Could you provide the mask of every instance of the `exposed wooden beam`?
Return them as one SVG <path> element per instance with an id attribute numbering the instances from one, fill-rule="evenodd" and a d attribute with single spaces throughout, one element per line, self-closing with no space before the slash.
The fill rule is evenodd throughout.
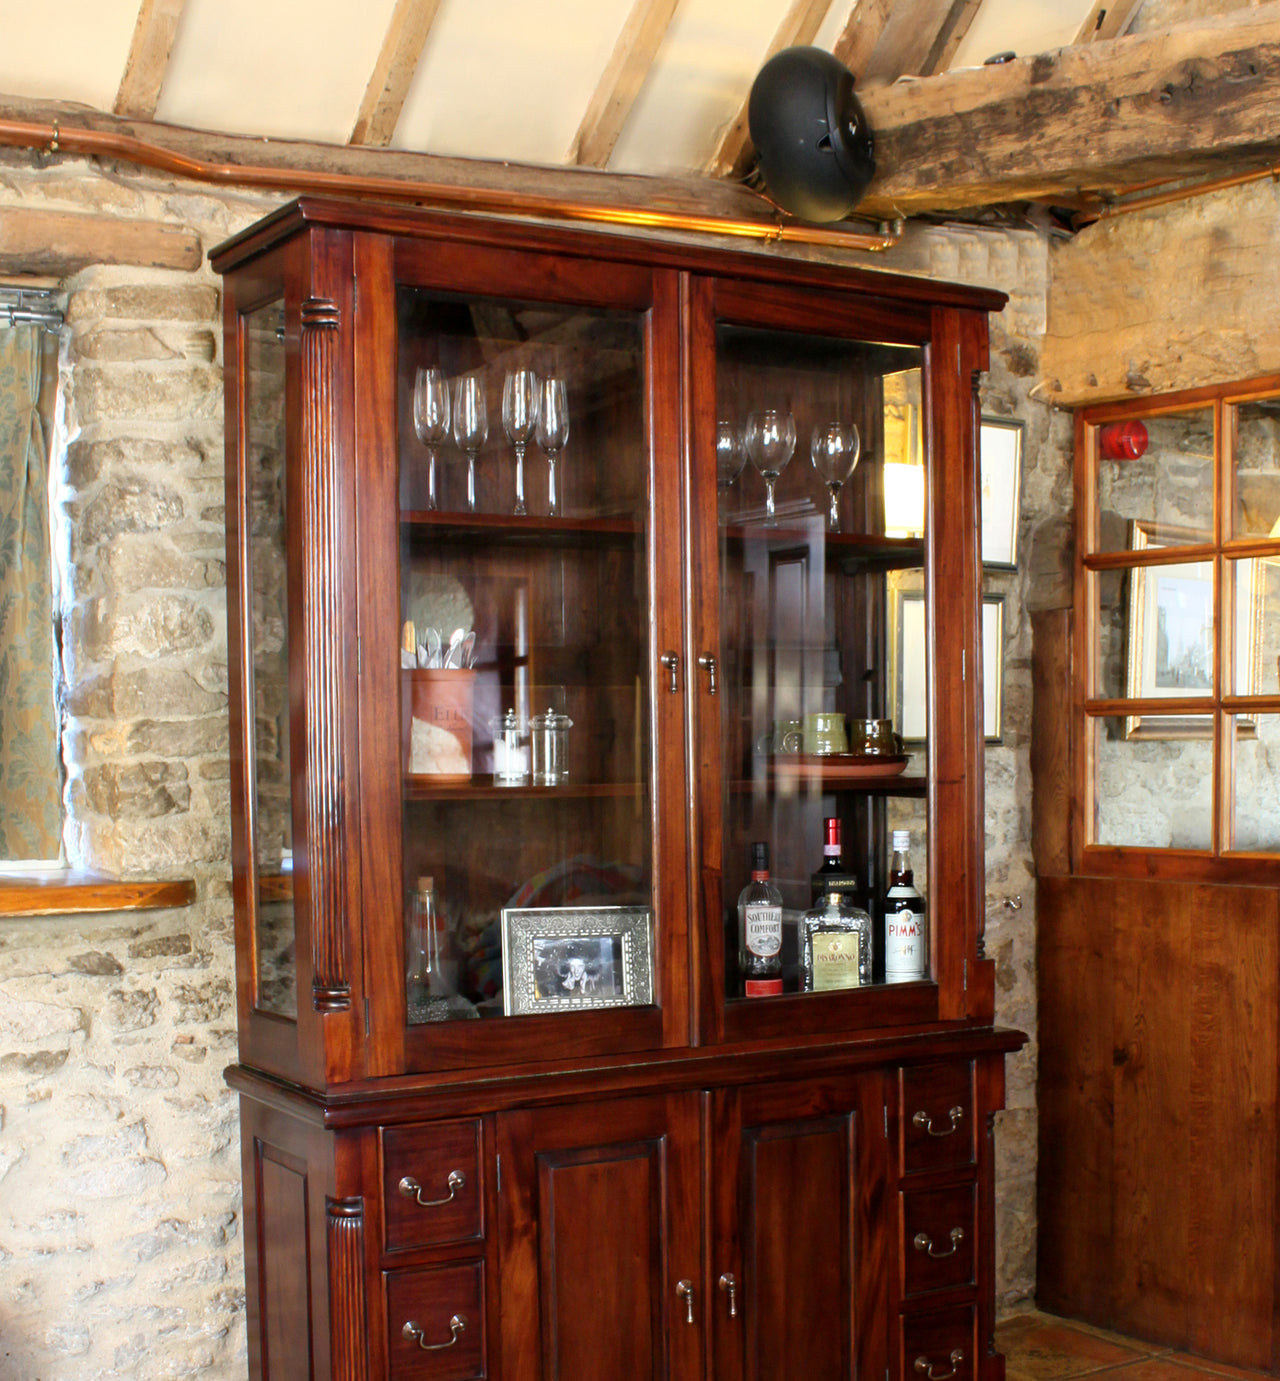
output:
<path id="1" fill-rule="evenodd" d="M 349 141 L 353 145 L 384 147 L 389 145 L 439 7 L 440 0 L 397 0 L 372 74 L 364 94 Z"/>
<path id="2" fill-rule="evenodd" d="M 113 264 L 197 271 L 202 265 L 202 246 L 198 235 L 181 227 L 159 222 L 129 220 L 122 217 L 57 211 L 14 209 L 0 211 L 0 274 L 49 274 L 60 278 L 91 264 Z"/>
<path id="3" fill-rule="evenodd" d="M 725 130 L 706 170 L 714 176 L 739 178 L 745 173 L 752 155 L 748 126 L 748 94 L 737 114 Z M 832 0 L 794 0 L 788 12 L 775 34 L 765 56 L 766 61 L 784 48 L 812 43 L 830 7 Z"/>
<path id="4" fill-rule="evenodd" d="M 893 0 L 858 0 L 833 48 L 833 54 L 853 72 L 856 83 L 860 83 L 864 71 L 883 33 L 893 6 Z"/>
<path id="5" fill-rule="evenodd" d="M 860 75 L 859 88 L 864 91 L 876 86 L 888 85 L 904 75 L 921 76 L 944 70 L 972 22 L 981 0 L 899 0 L 892 7 L 878 42 L 867 57 Z"/>
<path id="6" fill-rule="evenodd" d="M 152 119 L 156 111 L 185 0 L 142 0 L 139 11 L 124 72 L 114 105 L 115 114 L 140 119 Z"/>
<path id="7" fill-rule="evenodd" d="M 1271 4 L 1198 24 L 1071 47 L 980 69 L 950 73 L 862 93 L 862 100 L 875 135 L 878 175 L 858 212 L 879 216 L 961 208 L 1036 198 L 1070 197 L 1087 190 L 1111 191 L 1152 179 L 1201 176 L 1273 162 L 1280 156 L 1280 4 Z"/>
<path id="8" fill-rule="evenodd" d="M 1080 44 L 1115 38 L 1124 35 L 1141 7 L 1143 0 L 1096 0 L 1075 38 L 1075 43 Z"/>
<path id="9" fill-rule="evenodd" d="M 927 76 L 946 71 L 967 34 L 984 0 L 954 0 L 937 33 L 923 64 L 919 75 Z"/>
<path id="10" fill-rule="evenodd" d="M 635 0 L 610 59 L 592 96 L 581 124 L 571 145 L 567 161 L 572 165 L 605 168 L 672 21 L 679 0 Z"/>

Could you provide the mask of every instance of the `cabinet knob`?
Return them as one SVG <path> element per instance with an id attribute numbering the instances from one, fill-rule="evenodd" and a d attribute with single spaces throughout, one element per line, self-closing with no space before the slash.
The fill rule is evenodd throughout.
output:
<path id="1" fill-rule="evenodd" d="M 722 1273 L 718 1279 L 718 1289 L 728 1294 L 728 1314 L 730 1318 L 737 1318 L 736 1299 L 736 1279 L 732 1273 Z"/>
<path id="2" fill-rule="evenodd" d="M 698 665 L 707 671 L 709 676 L 709 694 L 714 697 L 717 693 L 717 664 L 716 659 L 713 655 L 704 653 L 698 657 Z"/>
<path id="3" fill-rule="evenodd" d="M 670 650 L 662 654 L 659 659 L 662 666 L 668 670 L 670 677 L 669 691 L 673 694 L 678 694 L 678 672 L 680 659 L 678 653 Z"/>
<path id="4" fill-rule="evenodd" d="M 957 1226 L 950 1230 L 949 1236 L 950 1246 L 945 1250 L 939 1251 L 935 1250 L 932 1240 L 926 1232 L 918 1232 L 913 1239 L 914 1250 L 926 1252 L 929 1257 L 936 1259 L 947 1258 L 955 1253 L 959 1243 L 964 1239 L 964 1228 Z"/>
<path id="5" fill-rule="evenodd" d="M 954 1348 L 949 1355 L 950 1369 L 945 1371 L 934 1371 L 934 1365 L 926 1355 L 921 1355 L 914 1360 L 914 1371 L 926 1377 L 928 1381 L 947 1381 L 956 1375 L 958 1365 L 964 1360 L 964 1351 L 960 1348 Z"/>
<path id="6" fill-rule="evenodd" d="M 948 1112 L 949 1125 L 940 1130 L 935 1130 L 930 1115 L 924 1110 L 916 1111 L 912 1119 L 913 1125 L 924 1130 L 930 1135 L 936 1137 L 944 1137 L 950 1135 L 956 1131 L 964 1115 L 964 1108 L 958 1105 L 950 1108 Z"/>
<path id="7" fill-rule="evenodd" d="M 693 1309 L 695 1289 L 692 1281 L 683 1278 L 677 1282 L 676 1289 L 677 1296 L 683 1299 L 685 1304 L 685 1322 L 689 1325 L 694 1325 Z"/>
<path id="8" fill-rule="evenodd" d="M 450 1320 L 450 1338 L 446 1342 L 429 1344 L 424 1341 L 424 1330 L 413 1321 L 406 1321 L 402 1329 L 402 1335 L 406 1340 L 417 1343 L 419 1348 L 426 1351 L 441 1350 L 455 1345 L 468 1325 L 464 1315 L 454 1314 Z"/>
<path id="9" fill-rule="evenodd" d="M 444 1198 L 432 1199 L 424 1199 L 422 1187 L 417 1180 L 409 1176 L 402 1177 L 398 1185 L 399 1194 L 413 1198 L 419 1206 L 427 1207 L 444 1205 L 454 1200 L 458 1191 L 466 1186 L 465 1175 L 459 1170 L 450 1170 L 445 1184 L 449 1192 Z"/>

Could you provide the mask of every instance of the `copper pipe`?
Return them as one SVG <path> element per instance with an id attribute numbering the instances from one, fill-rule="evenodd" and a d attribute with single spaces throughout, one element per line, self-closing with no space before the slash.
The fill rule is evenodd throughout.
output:
<path id="1" fill-rule="evenodd" d="M 481 189 L 358 174 L 207 162 L 128 135 L 53 124 L 0 120 L 0 145 L 38 149 L 46 152 L 108 157 L 205 183 L 287 192 L 366 197 L 431 204 L 443 208 L 654 229 L 725 235 L 748 239 L 875 251 L 885 250 L 900 241 L 903 223 L 896 221 L 875 233 L 829 229 L 781 219 L 766 222 L 632 207 L 613 207 L 528 193 Z"/>
<path id="2" fill-rule="evenodd" d="M 1085 212 L 1074 218 L 1077 228 L 1120 215 L 1189 199 L 1227 188 L 1244 185 L 1267 178 L 1280 181 L 1280 166 L 1270 166 L 1251 172 L 1225 176 L 1114 204 L 1096 212 Z"/>

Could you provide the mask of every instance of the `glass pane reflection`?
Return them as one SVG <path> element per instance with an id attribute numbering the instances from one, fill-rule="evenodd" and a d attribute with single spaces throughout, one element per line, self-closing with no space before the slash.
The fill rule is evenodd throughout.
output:
<path id="1" fill-rule="evenodd" d="M 1234 537 L 1257 536 L 1280 536 L 1280 397 L 1240 404 L 1228 410 L 1233 423 L 1234 505 L 1231 532 Z"/>
<path id="2" fill-rule="evenodd" d="M 1100 845 L 1205 850 L 1212 848 L 1213 768 L 1212 716 L 1142 716 L 1140 737 L 1134 733 L 1135 720 L 1118 717 L 1091 720 L 1095 744 L 1095 812 L 1093 842 Z"/>
<path id="3" fill-rule="evenodd" d="M 1097 551 L 1119 551 L 1138 545 L 1133 539 L 1133 524 L 1142 524 L 1152 545 L 1170 546 L 1213 541 L 1214 416 L 1212 407 L 1143 419 L 1148 438 L 1145 454 L 1131 459 L 1127 454 L 1113 460 L 1104 454 L 1107 426 L 1098 428 L 1097 496 L 1098 520 Z"/>
<path id="4" fill-rule="evenodd" d="M 1230 721 L 1234 747 L 1233 846 L 1235 850 L 1280 852 L 1280 714 L 1239 715 Z"/>

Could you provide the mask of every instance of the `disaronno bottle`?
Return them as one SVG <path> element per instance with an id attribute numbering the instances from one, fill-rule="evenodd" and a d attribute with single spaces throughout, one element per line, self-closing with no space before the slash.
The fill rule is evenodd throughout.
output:
<path id="1" fill-rule="evenodd" d="M 739 968 L 745 997 L 764 997 L 782 994 L 781 944 L 782 940 L 782 896 L 777 886 L 770 881 L 768 843 L 757 842 L 752 845 L 752 878 L 738 898 L 739 932 L 738 936 Z"/>
<path id="2" fill-rule="evenodd" d="M 854 904 L 847 891 L 832 890 L 804 915 L 801 923 L 800 950 L 803 991 L 824 991 L 862 986 L 872 981 L 871 921 L 867 912 Z"/>
<path id="3" fill-rule="evenodd" d="M 890 885 L 885 896 L 885 978 L 888 983 L 924 980 L 927 975 L 926 903 L 914 885 L 910 857 L 910 831 L 894 830 L 892 836 L 893 852 L 890 874 Z"/>

